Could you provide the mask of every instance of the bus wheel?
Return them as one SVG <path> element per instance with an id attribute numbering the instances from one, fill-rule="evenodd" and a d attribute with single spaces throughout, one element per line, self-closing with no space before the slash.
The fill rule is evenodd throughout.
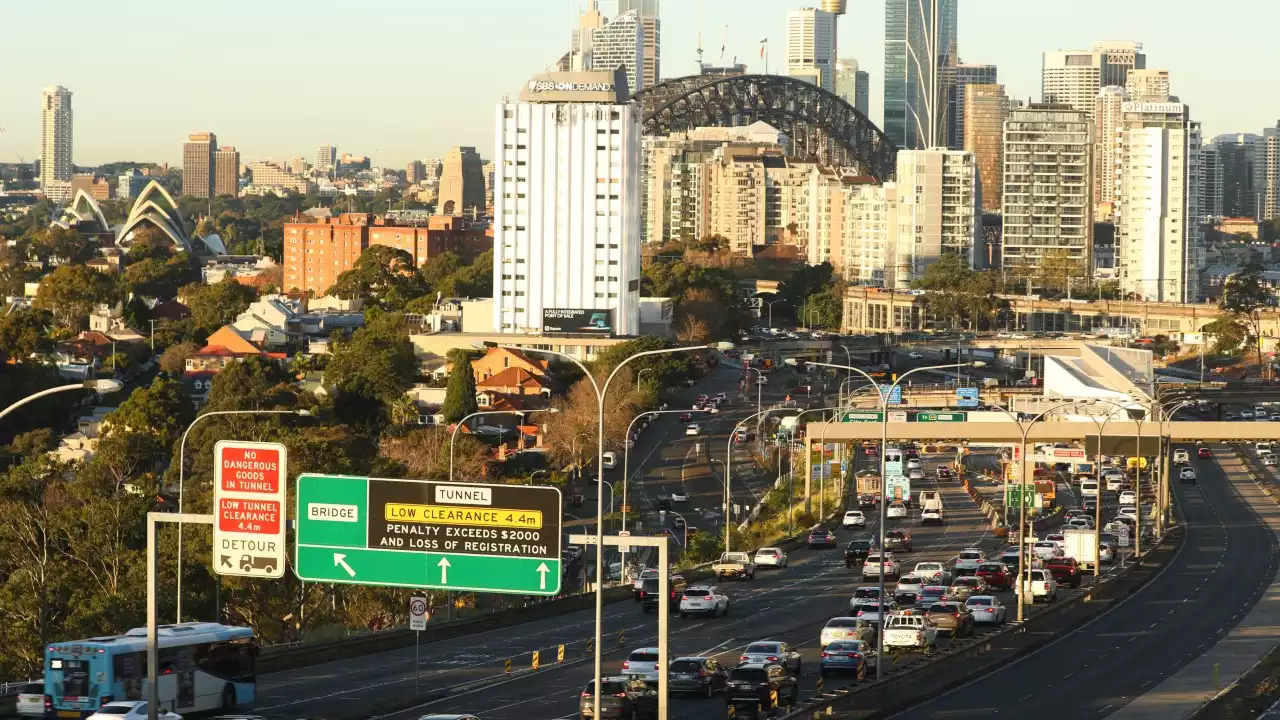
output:
<path id="1" fill-rule="evenodd" d="M 230 711 L 234 709 L 236 705 L 236 694 L 234 688 L 229 684 L 224 687 L 222 694 L 221 709 L 224 711 Z"/>

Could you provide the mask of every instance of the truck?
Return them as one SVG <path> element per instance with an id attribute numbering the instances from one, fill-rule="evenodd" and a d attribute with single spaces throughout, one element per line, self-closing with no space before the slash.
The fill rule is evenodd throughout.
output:
<path id="1" fill-rule="evenodd" d="M 737 578 L 747 580 L 754 580 L 756 567 L 749 554 L 745 552 L 725 552 L 717 562 L 712 565 L 712 571 L 716 578 Z"/>
<path id="2" fill-rule="evenodd" d="M 936 646 L 937 638 L 937 627 L 924 615 L 911 614 L 909 610 L 907 613 L 897 614 L 889 617 L 885 627 L 884 645 L 885 649 L 900 648 L 912 648 L 922 650 L 931 650 Z"/>
<path id="3" fill-rule="evenodd" d="M 873 495 L 879 492 L 880 486 L 880 478 L 879 474 L 871 471 L 862 471 L 857 474 L 857 491 L 858 495 L 869 494 Z"/>
<path id="4" fill-rule="evenodd" d="M 895 501 L 900 501 L 909 507 L 914 507 L 912 500 L 910 480 L 906 477 L 902 476 L 889 476 L 885 485 L 885 499 L 890 502 Z"/>
<path id="5" fill-rule="evenodd" d="M 935 510 L 942 513 L 943 507 L 943 502 L 939 491 L 921 491 L 919 495 L 921 509 L 926 511 Z"/>
<path id="6" fill-rule="evenodd" d="M 1061 532 L 1064 539 L 1064 555 L 1075 559 L 1082 569 L 1097 571 L 1098 555 L 1097 538 L 1094 531 L 1074 528 L 1063 528 Z"/>
<path id="7" fill-rule="evenodd" d="M 1041 508 L 1051 508 L 1056 497 L 1056 482 L 1051 479 L 1046 480 L 1036 480 L 1034 484 L 1037 497 L 1041 498 Z"/>

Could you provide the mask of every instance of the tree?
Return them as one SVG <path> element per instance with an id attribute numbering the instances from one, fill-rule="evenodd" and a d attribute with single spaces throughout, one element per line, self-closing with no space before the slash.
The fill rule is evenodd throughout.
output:
<path id="1" fill-rule="evenodd" d="M 455 351 L 452 355 L 453 365 L 450 372 L 445 399 L 441 411 L 448 423 L 455 423 L 477 411 L 476 386 L 474 371 L 471 365 L 469 353 L 462 351 Z"/>
<path id="2" fill-rule="evenodd" d="M 379 448 L 382 457 L 400 466 L 403 477 L 414 479 L 437 480 L 449 480 L 449 469 L 451 432 L 443 428 L 401 428 L 382 438 Z M 490 460 L 490 449 L 471 435 L 459 432 L 453 443 L 455 478 L 463 481 L 484 479 L 487 473 L 486 467 Z"/>
<path id="3" fill-rule="evenodd" d="M 1262 277 L 1263 267 L 1257 263 L 1249 263 L 1239 272 L 1227 279 L 1219 305 L 1220 309 L 1229 314 L 1246 329 L 1249 338 L 1254 345 L 1261 375 L 1269 376 L 1263 354 L 1262 310 L 1275 304 L 1275 296 Z"/>
<path id="4" fill-rule="evenodd" d="M 232 322 L 254 302 L 258 296 L 254 288 L 237 282 L 228 277 L 221 282 L 207 285 L 193 284 L 185 286 L 181 293 L 183 301 L 191 312 L 193 321 L 196 328 L 208 334 Z"/>
<path id="5" fill-rule="evenodd" d="M 405 327 L 403 315 L 396 313 L 383 314 L 369 313 L 365 327 L 358 329 L 348 341 L 338 342 L 326 367 L 326 382 L 340 388 L 359 378 L 361 388 L 383 404 L 389 404 L 402 395 L 417 373 L 417 361 Z"/>
<path id="6" fill-rule="evenodd" d="M 142 434 L 154 439 L 161 447 L 166 448 L 176 445 L 181 434 L 194 418 L 194 408 L 185 393 L 181 382 L 173 379 L 156 377 L 150 386 L 135 390 L 111 413 L 106 417 L 102 433 L 103 437 L 111 437 L 126 434 Z"/>
<path id="7" fill-rule="evenodd" d="M 363 252 L 352 269 L 342 273 L 329 291 L 331 295 L 351 299 L 360 298 L 372 305 L 388 310 L 401 310 L 408 302 L 427 294 L 429 289 L 414 264 L 411 256 L 403 250 L 381 245 L 373 245 Z"/>
<path id="8" fill-rule="evenodd" d="M 54 226 L 42 229 L 32 235 L 29 251 L 37 259 L 46 265 L 56 261 L 63 265 L 82 264 L 95 256 L 94 247 L 76 231 Z"/>
<path id="9" fill-rule="evenodd" d="M 286 375 L 277 364 L 256 357 L 251 357 L 243 360 L 230 362 L 213 379 L 205 410 L 271 409 L 295 406 L 297 401 L 295 388 L 288 384 Z"/>
<path id="10" fill-rule="evenodd" d="M 49 311 L 30 309 L 18 309 L 0 317 L 0 364 L 7 360 L 22 361 L 34 355 L 51 351 L 53 344 L 49 336 L 49 328 L 53 320 Z"/>
<path id="11" fill-rule="evenodd" d="M 34 303 L 34 307 L 51 311 L 59 324 L 70 330 L 77 330 L 87 324 L 88 316 L 97 304 L 113 304 L 122 297 L 112 277 L 83 265 L 63 265 L 42 279 Z"/>
<path id="12" fill-rule="evenodd" d="M 1216 354 L 1229 354 L 1239 350 L 1249 338 L 1249 333 L 1247 327 L 1233 316 L 1222 316 L 1207 324 L 1202 329 L 1203 334 L 1213 337 L 1212 351 Z"/>
<path id="13" fill-rule="evenodd" d="M 160 369 L 171 377 L 180 377 L 185 370 L 187 360 L 200 350 L 200 346 L 192 342 L 181 342 L 168 347 L 162 354 L 159 361 Z"/>

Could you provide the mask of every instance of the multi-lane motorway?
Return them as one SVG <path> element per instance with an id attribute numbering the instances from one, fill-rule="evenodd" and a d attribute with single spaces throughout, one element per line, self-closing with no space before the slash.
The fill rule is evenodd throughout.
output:
<path id="1" fill-rule="evenodd" d="M 1242 500 L 1216 460 L 1197 460 L 1198 484 L 1173 483 L 1175 496 L 1188 530 L 1182 553 L 1143 589 L 1090 624 L 1022 660 L 896 717 L 902 720 L 922 720 L 999 715 L 1017 716 L 1033 708 L 1038 719 L 1107 717 L 1187 664 L 1226 635 L 1257 601 L 1276 573 L 1273 535 Z M 1215 456 L 1225 458 L 1230 449 L 1215 446 Z"/>

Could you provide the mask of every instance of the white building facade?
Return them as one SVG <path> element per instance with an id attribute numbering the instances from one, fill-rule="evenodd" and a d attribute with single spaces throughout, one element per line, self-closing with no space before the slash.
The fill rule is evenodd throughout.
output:
<path id="1" fill-rule="evenodd" d="M 633 93 L 644 89 L 645 43 L 645 29 L 638 10 L 632 10 L 621 14 L 598 29 L 591 31 L 590 60 L 591 71 L 611 73 L 620 66 L 626 69 L 628 91 Z"/>
<path id="2" fill-rule="evenodd" d="M 639 151 L 641 134 L 639 108 L 629 102 L 624 72 L 608 73 L 550 73 L 534 77 L 517 102 L 499 103 L 496 112 L 494 219 L 494 330 L 501 333 L 540 334 L 547 325 L 562 328 L 577 316 L 593 326 L 584 330 L 594 334 L 608 333 L 623 336 L 639 333 L 641 182 Z"/>
<path id="3" fill-rule="evenodd" d="M 789 11 L 787 34 L 787 74 L 792 77 L 803 79 L 831 92 L 836 92 L 836 25 L 837 15 L 818 9 L 809 8 Z"/>
<path id="4" fill-rule="evenodd" d="M 969 267 L 978 267 L 985 254 L 980 252 L 982 244 L 982 216 L 976 157 L 970 152 L 936 148 L 928 150 L 901 150 L 897 157 L 898 227 L 892 259 L 893 287 L 904 289 L 923 276 L 928 266 L 946 254 L 960 255 Z"/>
<path id="5" fill-rule="evenodd" d="M 57 182 L 70 182 L 73 172 L 73 127 L 72 92 L 66 88 L 59 85 L 44 88 L 42 92 L 42 133 L 40 179 L 42 188 L 48 189 Z"/>

